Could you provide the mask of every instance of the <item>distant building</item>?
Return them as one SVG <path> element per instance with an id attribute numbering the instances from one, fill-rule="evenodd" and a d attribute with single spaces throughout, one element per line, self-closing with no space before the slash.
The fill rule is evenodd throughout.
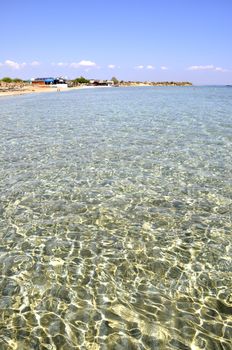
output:
<path id="1" fill-rule="evenodd" d="M 65 79 L 61 77 L 57 78 L 50 77 L 46 77 L 44 78 L 39 78 L 31 79 L 31 81 L 32 85 L 45 86 L 50 85 L 48 86 L 55 87 L 60 87 L 65 88 L 67 87 L 67 83 Z"/>
<path id="2" fill-rule="evenodd" d="M 32 85 L 49 85 L 54 84 L 55 79 L 51 77 L 47 78 L 36 78 L 32 80 Z"/>
<path id="3" fill-rule="evenodd" d="M 91 79 L 90 82 L 91 85 L 96 86 L 110 86 L 114 84 L 114 82 L 110 80 L 101 80 Z"/>

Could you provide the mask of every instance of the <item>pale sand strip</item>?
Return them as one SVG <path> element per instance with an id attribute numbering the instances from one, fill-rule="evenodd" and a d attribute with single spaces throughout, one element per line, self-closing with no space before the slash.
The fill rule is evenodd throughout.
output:
<path id="1" fill-rule="evenodd" d="M 0 97 L 3 96 L 11 96 L 28 94 L 39 93 L 48 93 L 55 92 L 59 93 L 60 92 L 76 90 L 81 89 L 92 88 L 96 88 L 93 86 L 82 86 L 66 88 L 59 88 L 59 92 L 57 88 L 45 87 L 27 86 L 21 89 L 15 90 L 11 90 L 1 91 L 0 89 Z"/>

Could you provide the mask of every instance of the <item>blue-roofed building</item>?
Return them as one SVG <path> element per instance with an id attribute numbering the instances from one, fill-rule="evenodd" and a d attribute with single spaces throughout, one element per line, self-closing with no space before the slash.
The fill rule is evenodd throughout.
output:
<path id="1" fill-rule="evenodd" d="M 33 85 L 46 86 L 48 85 L 52 87 L 63 87 L 61 88 L 67 87 L 67 84 L 65 79 L 63 78 L 56 78 L 50 77 L 47 77 L 43 78 L 36 78 L 31 80 L 31 82 Z"/>
<path id="2" fill-rule="evenodd" d="M 54 84 L 55 79 L 51 77 L 47 77 L 45 78 L 36 78 L 32 80 L 32 84 L 35 85 L 49 85 Z"/>

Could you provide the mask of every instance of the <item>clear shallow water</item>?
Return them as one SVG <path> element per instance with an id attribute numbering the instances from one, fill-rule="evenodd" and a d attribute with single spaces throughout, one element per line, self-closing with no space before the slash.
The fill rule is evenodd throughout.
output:
<path id="1" fill-rule="evenodd" d="M 129 88 L 84 90 L 60 93 L 0 98 L 0 349 L 65 349 L 117 350 L 128 349 L 194 349 L 232 349 L 232 232 L 232 156 L 232 89 L 219 87 L 165 88 Z"/>

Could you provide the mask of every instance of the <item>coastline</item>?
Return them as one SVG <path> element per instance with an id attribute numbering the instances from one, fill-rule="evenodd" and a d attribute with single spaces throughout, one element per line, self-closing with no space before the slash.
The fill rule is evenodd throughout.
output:
<path id="1" fill-rule="evenodd" d="M 75 90 L 90 88 L 94 88 L 91 86 L 81 86 L 65 88 L 61 88 L 58 90 L 57 88 L 45 87 L 40 87 L 28 85 L 28 86 L 17 89 L 6 89 L 5 91 L 1 91 L 0 89 L 0 97 L 15 96 L 29 94 L 40 93 L 44 93 L 61 92 Z"/>
<path id="2" fill-rule="evenodd" d="M 66 88 L 49 87 L 30 85 L 22 85 L 18 84 L 20 85 L 14 85 L 14 87 L 9 86 L 11 85 L 6 85 L 2 87 L 0 85 L 0 97 L 9 96 L 14 96 L 27 94 L 42 93 L 62 92 L 82 89 L 97 88 L 106 87 L 106 86 L 84 85 L 74 86 Z M 170 82 L 172 83 L 166 82 L 149 83 L 143 82 L 145 83 L 139 82 L 126 82 L 128 83 L 123 83 L 118 85 L 118 86 L 123 87 L 154 87 L 159 86 L 157 87 L 170 86 L 192 86 L 192 84 L 187 82 L 188 83 Z"/>

